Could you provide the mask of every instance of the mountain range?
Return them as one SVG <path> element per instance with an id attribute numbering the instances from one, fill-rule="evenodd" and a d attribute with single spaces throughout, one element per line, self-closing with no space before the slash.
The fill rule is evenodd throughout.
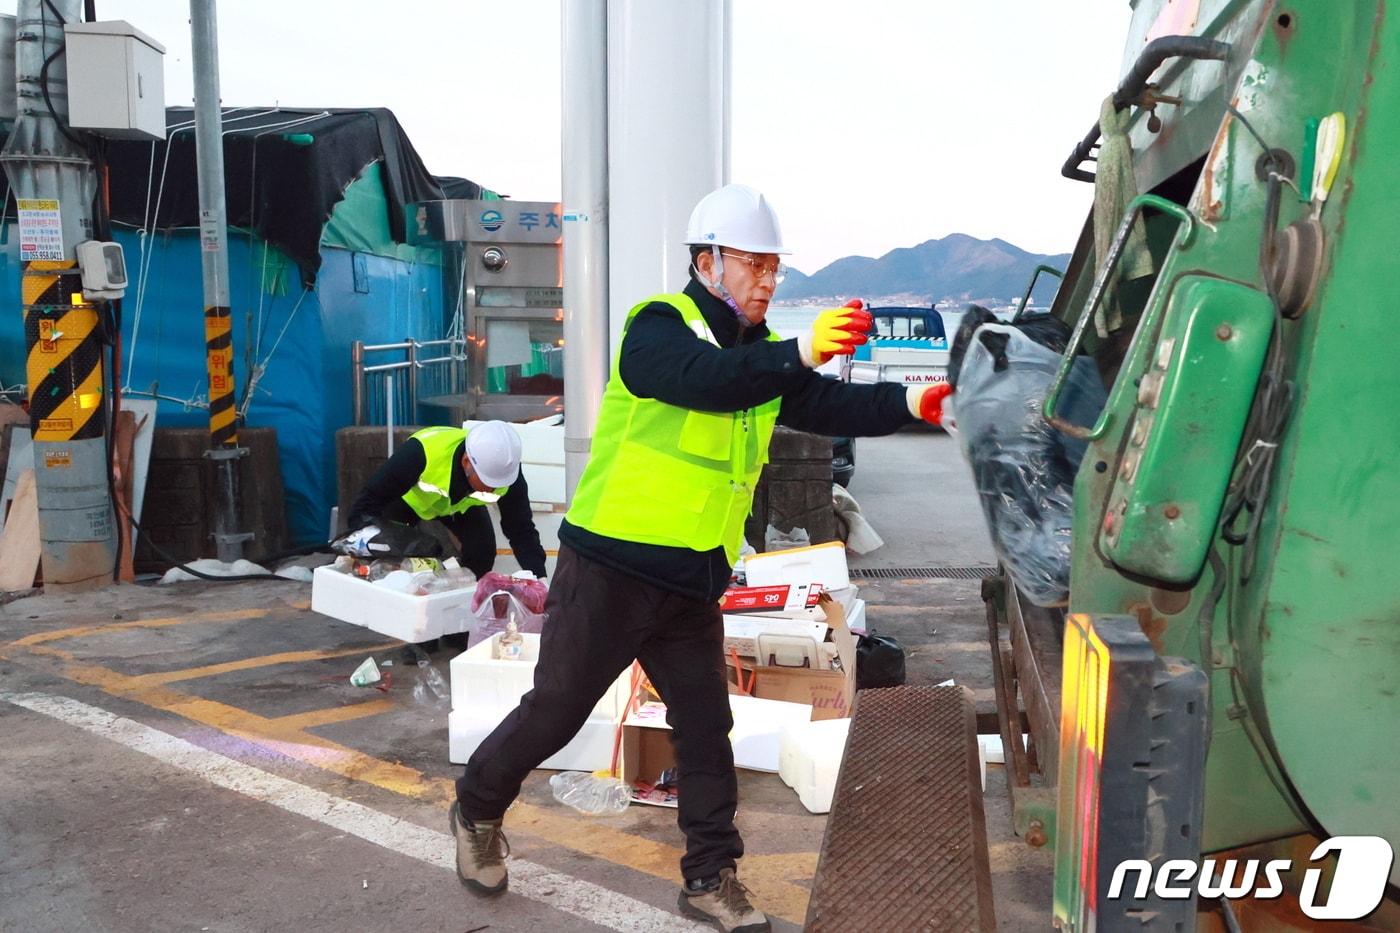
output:
<path id="1" fill-rule="evenodd" d="M 832 262 L 810 276 L 790 267 L 787 276 L 775 294 L 774 303 L 803 304 L 858 296 L 878 304 L 901 303 L 966 303 L 972 301 L 991 304 L 1004 304 L 1020 298 L 1036 266 L 1042 263 L 1063 271 L 1069 259 L 1069 254 L 1044 255 L 1027 252 L 1001 239 L 982 240 L 958 232 L 911 247 L 895 249 L 877 259 L 861 256 L 849 256 Z M 1058 284 L 1052 277 L 1043 277 L 1036 290 L 1036 303 L 1048 303 Z"/>

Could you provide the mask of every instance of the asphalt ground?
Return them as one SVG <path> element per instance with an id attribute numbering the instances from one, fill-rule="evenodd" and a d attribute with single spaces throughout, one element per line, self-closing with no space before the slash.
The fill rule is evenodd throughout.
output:
<path id="1" fill-rule="evenodd" d="M 681 838 L 671 810 L 635 806 L 617 817 L 588 818 L 552 801 L 546 772 L 534 772 L 505 822 L 512 849 L 510 893 L 484 902 L 463 890 L 454 876 L 446 812 L 458 768 L 447 761 L 446 710 L 414 701 L 415 669 L 397 660 L 397 642 L 310 611 L 310 585 L 272 582 L 202 583 L 114 587 L 72 596 L 35 596 L 0 607 L 0 930 L 382 930 L 407 926 L 435 930 L 677 930 L 695 928 L 675 913 Z M 859 441 L 854 494 L 887 547 L 852 562 L 871 626 L 905 644 L 910 684 L 955 680 L 972 688 L 980 711 L 991 710 L 990 658 L 977 580 L 911 578 L 861 579 L 861 568 L 968 566 L 992 562 L 966 473 L 948 436 L 918 431 Z M 739 873 L 780 931 L 800 928 L 826 817 L 809 814 L 776 775 L 741 770 L 739 825 L 748 848 Z M 1048 928 L 1049 853 L 1029 849 L 1011 833 L 1002 770 L 989 768 L 986 804 L 1000 930 Z M 387 690 L 352 687 L 348 675 L 368 655 L 395 660 Z M 449 651 L 433 660 L 445 678 Z"/>

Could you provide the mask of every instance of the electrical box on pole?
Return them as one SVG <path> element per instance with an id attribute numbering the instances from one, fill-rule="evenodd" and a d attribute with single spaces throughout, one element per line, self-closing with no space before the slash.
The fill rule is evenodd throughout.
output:
<path id="1" fill-rule="evenodd" d="M 114 138 L 164 140 L 166 135 L 163 83 L 163 46 L 126 22 L 118 20 L 105 22 L 69 23 L 64 28 L 67 51 L 70 126 Z"/>
<path id="2" fill-rule="evenodd" d="M 17 112 L 15 47 L 16 17 L 9 15 L 0 15 L 0 121 L 12 121 L 16 118 Z"/>

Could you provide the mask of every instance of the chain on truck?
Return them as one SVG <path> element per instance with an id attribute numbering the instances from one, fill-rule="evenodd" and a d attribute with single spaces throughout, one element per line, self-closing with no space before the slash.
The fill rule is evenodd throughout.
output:
<path id="1" fill-rule="evenodd" d="M 1393 584 L 1394 529 L 1400 526 L 1400 442 L 1391 401 L 1400 396 L 1392 291 L 1400 136 L 1400 16 L 1382 0 L 1135 0 L 1120 81 L 1060 171 L 1095 186 L 1095 202 L 1046 321 L 984 324 L 965 349 L 955 400 L 961 443 L 975 476 L 1001 568 L 984 586 L 998 711 L 1017 834 L 1054 852 L 1053 899 L 1044 919 L 1062 930 L 1285 930 L 1400 927 L 1395 846 L 1400 840 L 1400 780 L 1395 739 L 1400 703 L 1400 603 Z M 807 928 L 837 931 L 887 897 L 902 919 L 884 929 L 994 929 L 976 768 L 938 767 L 938 756 L 975 756 L 970 698 L 952 688 L 898 688 L 860 695 L 813 893 Z M 938 790 L 885 782 L 881 806 L 900 815 L 883 822 L 861 795 L 918 756 Z M 859 854 L 871 845 L 923 853 L 898 869 Z M 1030 398 L 1034 415 L 1017 424 L 1008 402 Z M 979 368 L 988 353 L 1008 365 Z"/>

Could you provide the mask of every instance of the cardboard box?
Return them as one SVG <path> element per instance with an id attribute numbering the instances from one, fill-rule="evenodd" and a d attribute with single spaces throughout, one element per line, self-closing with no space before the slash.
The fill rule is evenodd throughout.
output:
<path id="1" fill-rule="evenodd" d="M 734 723 L 730 736 L 736 767 L 771 772 L 778 772 L 782 732 L 787 726 L 810 721 L 813 713 L 808 705 L 731 695 L 729 699 Z M 665 721 L 666 706 L 658 702 L 648 702 L 637 708 L 622 723 L 622 779 L 630 784 L 638 780 L 655 783 L 663 771 L 676 766 L 670 740 L 670 728 Z"/>
<path id="2" fill-rule="evenodd" d="M 420 643 L 445 635 L 468 631 L 476 621 L 469 611 L 475 585 L 428 595 L 414 595 L 379 586 L 324 565 L 313 571 L 312 611 L 360 626 L 409 643 Z"/>
<path id="3" fill-rule="evenodd" d="M 838 603 L 846 614 L 848 626 L 853 626 L 852 616 L 861 601 L 857 599 L 858 586 L 852 585 L 830 589 L 823 588 L 818 595 L 818 602 L 812 606 L 788 610 L 769 610 L 746 612 L 746 616 L 765 618 L 783 618 L 822 622 L 826 622 L 826 614 L 820 603 L 820 595 L 825 594 Z"/>
<path id="4" fill-rule="evenodd" d="M 822 591 L 821 585 L 804 583 L 767 586 L 729 587 L 721 597 L 721 611 L 727 613 L 766 612 L 777 612 L 796 613 L 816 606 Z"/>
<path id="5" fill-rule="evenodd" d="M 846 624 L 843 609 L 833 601 L 826 601 L 822 604 L 831 627 L 829 649 L 839 661 L 839 668 L 821 669 L 762 665 L 755 658 L 726 658 L 732 692 L 753 696 L 757 698 L 809 704 L 812 708 L 812 720 L 843 718 L 850 715 L 854 698 L 856 670 L 856 638 Z"/>
<path id="6" fill-rule="evenodd" d="M 828 589 L 850 585 L 844 545 L 837 541 L 808 547 L 754 554 L 745 557 L 745 576 L 747 587 L 773 586 L 801 582 L 815 582 Z"/>

